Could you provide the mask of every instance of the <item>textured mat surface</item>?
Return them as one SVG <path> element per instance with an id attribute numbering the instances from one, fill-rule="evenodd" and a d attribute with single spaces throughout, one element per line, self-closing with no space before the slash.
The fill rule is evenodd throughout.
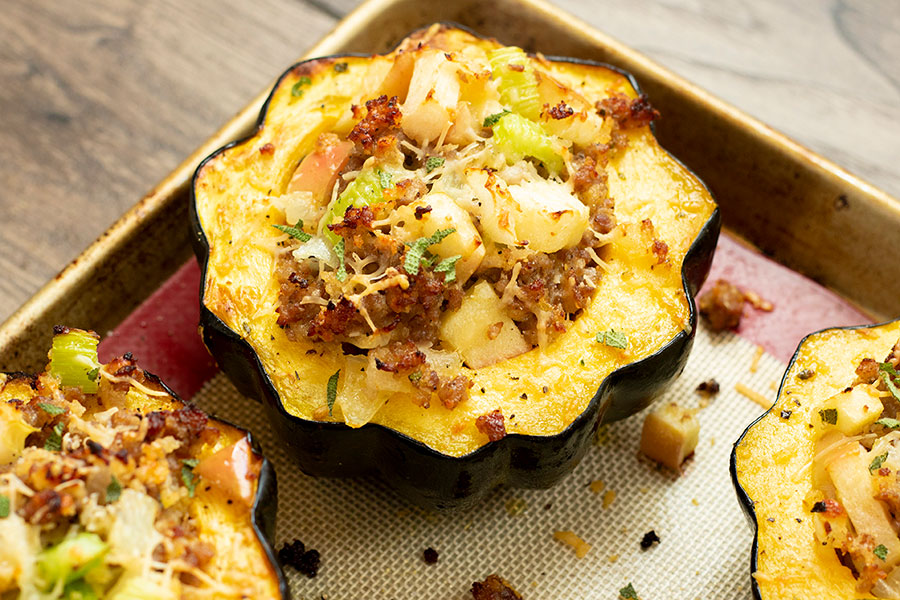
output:
<path id="1" fill-rule="evenodd" d="M 374 480 L 313 479 L 298 471 L 271 433 L 257 403 L 242 398 L 222 375 L 215 376 L 194 399 L 204 408 L 254 431 L 277 470 L 279 494 L 277 544 L 297 538 L 322 553 L 322 567 L 313 580 L 288 569 L 296 600 L 406 599 L 439 600 L 472 598 L 467 592 L 472 582 L 494 572 L 501 574 L 528 599 L 616 598 L 619 589 L 631 581 L 642 598 L 676 600 L 715 597 L 722 600 L 749 598 L 750 531 L 731 486 L 728 463 L 732 443 L 763 408 L 733 390 L 739 381 L 773 400 L 785 364 L 768 355 L 761 356 L 756 373 L 749 372 L 757 346 L 730 333 L 711 337 L 701 328 L 686 370 L 661 401 L 674 400 L 686 406 L 698 406 L 697 384 L 715 377 L 722 390 L 698 415 L 702 426 L 699 447 L 679 478 L 638 456 L 642 415 L 611 425 L 575 471 L 553 490 L 499 489 L 475 512 L 438 516 L 407 505 Z M 571 548 L 553 539 L 553 531 L 571 530 L 593 547 L 584 558 L 578 559 Z M 648 550 L 640 550 L 641 537 L 653 529 L 662 541 Z M 430 546 L 439 552 L 438 564 L 427 565 L 422 552 Z M 594 493 L 588 484 L 599 479 L 605 484 L 602 492 Z M 610 489 L 616 494 L 610 506 L 604 507 L 604 494 Z"/>

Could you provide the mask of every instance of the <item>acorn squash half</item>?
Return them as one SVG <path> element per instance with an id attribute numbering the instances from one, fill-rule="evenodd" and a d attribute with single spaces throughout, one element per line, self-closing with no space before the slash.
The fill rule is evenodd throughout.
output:
<path id="1" fill-rule="evenodd" d="M 841 556 L 825 539 L 826 531 L 833 536 L 849 511 L 842 507 L 856 502 L 838 494 L 839 502 L 833 502 L 834 491 L 814 482 L 822 480 L 823 468 L 833 477 L 847 456 L 852 460 L 861 447 L 854 437 L 838 436 L 839 428 L 884 430 L 879 423 L 892 424 L 893 419 L 875 421 L 896 411 L 897 405 L 875 376 L 873 388 L 865 382 L 860 365 L 864 359 L 871 359 L 873 364 L 886 359 L 900 338 L 900 320 L 872 326 L 828 329 L 808 335 L 801 342 L 786 371 L 775 404 L 747 428 L 735 444 L 731 458 L 731 475 L 741 505 L 756 531 L 751 556 L 752 589 L 755 598 L 770 600 L 786 598 L 824 598 L 843 600 L 878 597 L 867 590 L 886 573 L 877 573 L 881 566 L 888 573 L 898 557 L 888 555 L 888 548 L 900 545 L 896 540 L 884 546 L 875 538 L 867 550 L 862 534 L 857 536 L 853 553 L 841 551 Z M 857 492 L 882 477 L 897 477 L 892 468 L 883 473 L 864 456 Z M 848 444 L 840 448 L 822 436 L 830 432 Z M 856 577 L 866 571 L 868 561 L 871 579 L 864 584 Z M 887 516 L 886 509 L 873 504 L 877 511 Z M 825 526 L 826 519 L 835 525 Z"/>
<path id="2" fill-rule="evenodd" d="M 243 394 L 263 401 L 272 422 L 308 474 L 332 476 L 380 475 L 391 488 L 419 504 L 435 507 L 470 506 L 499 483 L 523 487 L 549 487 L 578 463 L 599 423 L 624 418 L 642 409 L 682 371 L 692 343 L 696 319 L 693 297 L 708 272 L 720 226 L 719 210 L 702 182 L 659 146 L 648 123 L 653 112 L 629 75 L 604 64 L 526 54 L 451 25 L 436 25 L 412 34 L 388 55 L 327 57 L 298 63 L 281 76 L 263 108 L 255 134 L 216 151 L 198 166 L 192 186 L 193 240 L 202 271 L 201 324 L 203 339 L 220 366 Z M 449 353 L 470 343 L 469 333 L 482 341 L 466 347 L 450 372 L 470 382 L 463 400 L 412 400 L 367 389 L 365 353 L 375 333 L 357 344 L 292 333 L 279 321 L 280 295 L 288 284 L 278 278 L 278 252 L 290 233 L 336 249 L 352 242 L 348 230 L 384 217 L 378 211 L 398 194 L 395 182 L 412 172 L 430 182 L 478 143 L 506 154 L 479 175 L 489 180 L 517 168 L 557 191 L 574 157 L 559 148 L 589 145 L 605 154 L 604 190 L 615 204 L 598 258 L 602 271 L 584 307 L 560 318 L 555 335 L 545 337 L 502 315 L 486 328 L 477 309 L 463 311 L 468 296 L 502 297 L 479 282 L 478 253 L 528 251 L 528 243 L 550 254 L 587 238 L 568 226 L 578 221 L 571 210 L 546 210 L 553 194 L 540 191 L 527 198 L 533 208 L 485 213 L 475 192 L 446 206 L 446 229 L 397 245 L 394 278 L 413 277 L 408 265 L 463 293 L 463 308 L 449 310 L 433 321 L 443 327 L 457 314 L 455 343 L 436 343 Z M 366 182 L 356 188 L 327 194 L 318 213 L 307 205 L 284 209 L 296 196 L 293 182 L 309 163 L 326 164 L 348 137 L 377 160 L 380 146 L 371 138 L 397 107 L 410 124 L 399 145 L 416 155 L 375 175 L 359 162 L 344 177 Z M 451 85 L 422 89 L 420 81 L 468 59 L 480 65 Z M 454 101 L 471 86 L 499 81 L 500 95 L 462 107 Z M 436 217 L 420 198 L 409 205 L 405 226 Z M 484 236 L 470 244 L 439 236 L 465 229 L 470 218 Z M 445 158 L 428 156 L 454 136 L 455 150 Z M 332 283 L 341 273 L 329 267 L 327 250 L 318 263 Z M 452 285 L 437 262 L 457 261 Z M 359 202 L 363 187 L 376 188 L 378 200 Z M 427 251 L 424 259 L 410 257 L 416 244 Z M 322 152 L 323 134 L 336 134 Z M 430 199 L 438 186 L 428 182 Z M 340 266 L 350 270 L 350 256 Z M 307 286 L 306 277 L 291 280 Z"/>
<path id="3" fill-rule="evenodd" d="M 290 598 L 287 585 L 269 540 L 273 539 L 276 504 L 274 471 L 245 430 L 212 418 L 181 400 L 155 377 L 141 370 L 129 354 L 102 365 L 98 362 L 96 333 L 57 327 L 47 371 L 38 375 L 0 372 L 0 594 L 4 597 L 39 598 L 270 598 Z"/>

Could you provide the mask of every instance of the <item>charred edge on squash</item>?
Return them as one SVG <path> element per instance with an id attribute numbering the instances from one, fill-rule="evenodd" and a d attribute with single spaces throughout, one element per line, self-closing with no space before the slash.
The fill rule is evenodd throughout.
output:
<path id="1" fill-rule="evenodd" d="M 224 348 L 216 361 L 242 395 L 261 401 L 269 413 L 269 418 L 284 440 L 291 444 L 298 429 L 315 438 L 310 444 L 320 446 L 320 437 L 330 437 L 329 447 L 341 448 L 341 455 L 320 470 L 304 468 L 305 473 L 316 476 L 356 476 L 375 474 L 387 482 L 396 484 L 396 491 L 420 505 L 438 509 L 469 507 L 496 485 L 503 484 L 525 488 L 547 488 L 555 483 L 578 463 L 590 445 L 589 441 L 599 425 L 628 417 L 649 405 L 656 394 L 647 395 L 646 385 L 632 376 L 629 387 L 621 388 L 633 372 L 666 372 L 663 380 L 670 380 L 682 372 L 694 340 L 698 317 L 694 297 L 708 275 L 721 226 L 721 214 L 717 205 L 692 242 L 681 264 L 682 287 L 688 303 L 688 329 L 680 331 L 656 352 L 613 371 L 605 377 L 587 406 L 563 431 L 551 436 L 528 435 L 511 432 L 502 439 L 458 457 L 446 455 L 394 429 L 370 422 L 354 430 L 343 423 L 306 420 L 288 413 L 280 402 L 278 392 L 250 344 L 215 315 L 204 303 L 210 254 L 209 242 L 201 224 L 196 202 L 196 184 L 205 166 L 227 151 L 256 137 L 264 127 L 270 103 L 285 79 L 297 75 L 308 75 L 349 58 L 367 58 L 370 54 L 348 53 L 315 58 L 294 64 L 279 77 L 262 106 L 255 127 L 249 134 L 218 149 L 200 162 L 191 180 L 190 201 L 191 241 L 201 269 L 201 282 L 199 292 L 201 337 L 208 348 Z M 457 473 L 451 494 L 430 495 L 401 476 L 391 477 L 371 448 L 386 448 L 385 455 L 408 454 L 432 465 L 454 465 L 450 471 Z M 644 93 L 632 74 L 613 65 L 592 60 L 546 55 L 548 61 L 607 69 L 623 76 L 639 96 Z M 549 448 L 564 455 L 562 464 L 542 465 L 535 448 Z M 489 481 L 472 489 L 470 467 L 477 466 L 495 474 Z M 369 456 L 367 465 L 340 460 L 356 445 L 368 451 L 356 456 Z M 484 40 L 468 27 L 452 22 L 443 21 L 437 24 L 460 29 Z M 693 171 L 670 153 L 670 158 L 694 177 Z M 655 140 L 655 123 L 650 123 L 650 130 Z M 639 403 L 632 399 L 637 395 L 645 396 Z M 713 197 L 706 185 L 697 178 L 703 188 Z M 410 38 L 426 28 L 403 37 Z M 541 466 L 545 472 L 535 473 Z"/>
<path id="2" fill-rule="evenodd" d="M 759 586 L 753 574 L 757 572 L 758 568 L 759 538 L 758 523 L 753 501 L 747 492 L 739 482 L 737 468 L 737 448 L 744 440 L 749 431 L 764 419 L 768 417 L 779 404 L 785 384 L 802 350 L 810 338 L 831 331 L 850 331 L 866 329 L 873 329 L 897 323 L 899 319 L 869 325 L 869 324 L 841 327 L 829 327 L 809 333 L 802 338 L 786 367 L 776 395 L 776 399 L 772 406 L 748 425 L 734 444 L 730 455 L 729 466 L 730 475 L 737 498 L 750 525 L 754 531 L 751 549 L 750 569 L 751 589 L 754 600 L 763 600 Z"/>

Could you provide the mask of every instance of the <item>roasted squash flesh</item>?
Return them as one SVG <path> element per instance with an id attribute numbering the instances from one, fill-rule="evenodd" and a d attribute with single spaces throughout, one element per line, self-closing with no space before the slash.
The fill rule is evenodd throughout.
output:
<path id="1" fill-rule="evenodd" d="M 96 359 L 96 336 L 83 331 L 58 330 L 48 370 L 37 376 L 0 373 L 0 530 L 0 596 L 35 598 L 283 598 L 286 588 L 272 552 L 256 527 L 257 500 L 272 483 L 270 469 L 252 446 L 246 432 L 224 422 L 208 419 L 204 413 L 181 402 L 153 376 L 145 374 L 128 355 L 101 366 Z"/>
<path id="2" fill-rule="evenodd" d="M 270 95 L 258 133 L 210 157 L 197 171 L 193 190 L 201 258 L 207 255 L 202 306 L 251 347 L 286 414 L 308 421 L 382 425 L 447 456 L 462 457 L 488 444 L 488 435 L 477 427 L 478 418 L 500 410 L 508 433 L 551 437 L 565 431 L 586 409 L 604 379 L 618 369 L 656 353 L 681 333 L 691 331 L 691 307 L 683 280 L 684 257 L 713 216 L 716 204 L 700 181 L 659 146 L 647 124 L 620 130 L 606 167 L 607 194 L 615 202 L 615 226 L 605 237 L 591 301 L 575 317 L 564 321 L 564 332 L 539 345 L 520 347 L 515 325 L 497 317 L 495 335 L 478 344 L 445 314 L 443 345 L 458 356 L 454 372 L 472 382 L 465 400 L 449 407 L 439 402 L 405 402 L 399 393 L 373 392 L 364 357 L 338 343 L 289 335 L 279 324 L 278 250 L 285 231 L 269 225 L 293 225 L 294 216 L 303 219 L 306 233 L 335 245 L 333 224 L 345 215 L 328 216 L 336 202 L 316 201 L 321 178 L 297 192 L 297 172 L 307 181 L 305 158 L 314 155 L 322 134 L 334 134 L 344 140 L 360 121 L 360 107 L 373 98 L 396 96 L 403 106 L 417 106 L 405 131 L 412 140 L 439 135 L 469 140 L 458 119 L 450 129 L 430 131 L 431 125 L 460 114 L 454 91 L 437 85 L 416 101 L 428 78 L 448 66 L 445 53 L 497 60 L 501 45 L 458 29 L 438 26 L 414 35 L 388 56 L 325 58 L 302 63 L 285 74 Z M 566 101 L 594 128 L 589 140 L 579 140 L 583 126 L 569 132 L 565 119 L 553 119 L 549 126 L 511 134 L 507 160 L 516 154 L 515 139 L 530 139 L 526 150 L 550 179 L 565 171 L 565 153 L 556 155 L 560 142 L 610 144 L 610 118 L 594 106 L 607 97 L 638 98 L 627 76 L 601 65 L 520 56 L 524 73 L 534 73 L 539 98 Z M 465 314 L 492 315 L 485 294 L 470 293 L 479 283 L 479 246 L 460 224 L 459 233 L 433 246 L 439 259 L 457 256 L 455 284 L 481 303 Z M 511 91 L 519 84 L 499 78 L 500 108 L 514 116 L 499 116 L 512 129 L 531 112 L 531 97 Z M 541 250 L 551 252 L 583 238 L 576 218 L 559 217 L 559 238 L 548 240 Z M 628 341 L 623 347 L 598 341 L 598 332 L 621 332 Z M 480 133 L 482 112 L 495 111 L 473 102 L 465 107 Z M 334 144 L 316 160 L 340 165 L 342 148 Z M 485 224 L 490 217 L 473 219 L 485 239 L 503 237 Z M 406 65 L 419 43 L 438 52 Z M 329 407 L 328 381 L 339 372 L 333 405 Z M 511 336 L 493 352 L 487 342 L 502 334 Z M 505 143 L 503 129 L 494 129 L 497 144 Z"/>
<path id="3" fill-rule="evenodd" d="M 827 330 L 805 337 L 786 373 L 775 405 L 743 433 L 732 454 L 732 473 L 739 497 L 757 529 L 757 549 L 752 561 L 755 593 L 761 598 L 827 598 L 844 599 L 900 597 L 895 566 L 900 558 L 900 541 L 896 533 L 897 506 L 891 503 L 891 491 L 897 489 L 894 450 L 896 416 L 900 403 L 879 372 L 878 364 L 892 365 L 891 356 L 900 336 L 900 321 L 870 327 Z"/>

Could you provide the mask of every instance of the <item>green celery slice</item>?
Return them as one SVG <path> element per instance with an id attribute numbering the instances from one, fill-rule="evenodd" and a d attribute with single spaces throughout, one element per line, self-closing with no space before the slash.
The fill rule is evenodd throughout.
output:
<path id="1" fill-rule="evenodd" d="M 512 108 L 514 112 L 535 122 L 540 116 L 541 104 L 533 68 L 530 60 L 522 49 L 510 46 L 496 49 L 489 52 L 488 57 L 492 72 L 492 76 L 498 83 L 501 103 Z M 510 69 L 508 65 L 517 65 L 523 67 L 522 71 Z"/>
<path id="2" fill-rule="evenodd" d="M 109 549 L 109 545 L 94 533 L 82 532 L 44 550 L 38 555 L 36 563 L 43 580 L 48 587 L 53 587 L 57 582 L 61 581 L 66 584 L 82 577 L 91 570 L 102 564 L 103 558 Z"/>
<path id="3" fill-rule="evenodd" d="M 375 204 L 383 201 L 383 191 L 387 188 L 383 184 L 389 182 L 390 176 L 387 172 L 377 169 L 370 169 L 362 172 L 351 182 L 347 186 L 323 217 L 320 226 L 323 236 L 333 245 L 337 244 L 339 237 L 328 229 L 327 225 L 340 221 L 351 206 L 358 207 Z"/>
<path id="4" fill-rule="evenodd" d="M 496 146 L 505 156 L 508 164 L 512 165 L 520 161 L 526 156 L 532 157 L 542 162 L 551 173 L 558 174 L 563 170 L 565 164 L 561 152 L 562 148 L 560 143 L 554 138 L 544 133 L 539 125 L 515 113 L 510 113 L 502 116 L 493 128 L 493 142 Z"/>
<path id="5" fill-rule="evenodd" d="M 62 386 L 75 387 L 80 387 L 84 393 L 96 393 L 98 386 L 98 372 L 101 366 L 98 359 L 97 347 L 99 342 L 99 337 L 92 332 L 72 329 L 54 336 L 51 349 L 49 371 L 59 378 Z"/>

